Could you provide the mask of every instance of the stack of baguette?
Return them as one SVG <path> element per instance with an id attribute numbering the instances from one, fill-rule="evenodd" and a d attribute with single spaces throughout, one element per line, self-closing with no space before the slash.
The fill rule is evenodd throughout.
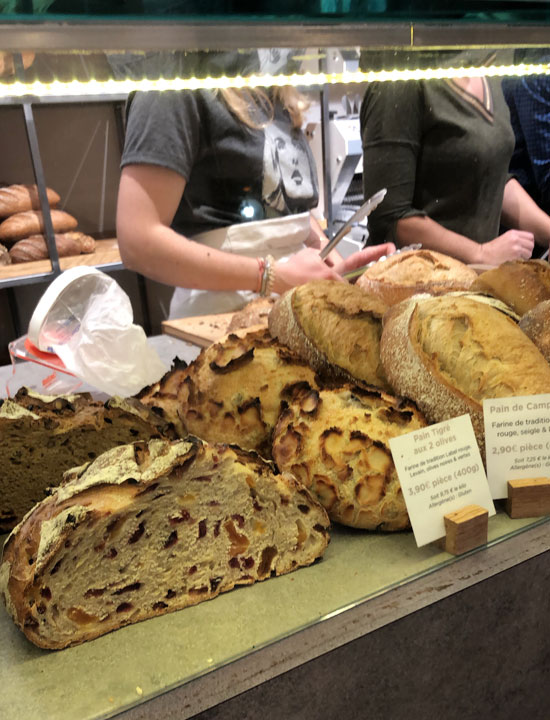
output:
<path id="1" fill-rule="evenodd" d="M 47 259 L 49 255 L 44 230 L 44 219 L 41 211 L 37 185 L 29 185 L 15 184 L 0 188 L 0 223 L 0 243 L 9 247 L 9 253 L 0 253 L 0 264 L 19 263 Z M 95 248 L 95 239 L 76 230 L 78 223 L 73 216 L 57 207 L 61 197 L 53 190 L 47 187 L 46 191 L 57 250 L 60 257 L 93 252 Z"/>

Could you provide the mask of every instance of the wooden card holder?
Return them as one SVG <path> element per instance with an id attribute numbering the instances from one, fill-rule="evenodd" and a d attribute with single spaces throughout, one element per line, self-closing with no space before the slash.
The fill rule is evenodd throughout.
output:
<path id="1" fill-rule="evenodd" d="M 514 519 L 520 518 L 539 517 L 550 514 L 550 478 L 530 478 L 508 481 L 508 495 L 506 509 L 509 516 Z"/>
<path id="2" fill-rule="evenodd" d="M 445 551 L 455 555 L 463 554 L 487 543 L 488 535 L 488 510 L 477 505 L 469 505 L 457 511 L 445 515 L 444 519 L 446 534 L 440 541 L 442 547 Z"/>

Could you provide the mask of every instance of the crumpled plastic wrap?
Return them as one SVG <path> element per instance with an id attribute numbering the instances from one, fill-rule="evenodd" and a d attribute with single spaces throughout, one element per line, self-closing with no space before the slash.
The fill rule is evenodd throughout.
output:
<path id="1" fill-rule="evenodd" d="M 41 332 L 53 352 L 59 356 L 68 370 L 89 384 L 110 395 L 130 396 L 160 379 L 167 369 L 154 349 L 148 345 L 144 329 L 133 323 L 133 312 L 129 297 L 113 278 L 101 272 L 96 272 L 93 283 L 80 280 L 74 283 L 62 293 L 45 321 Z"/>

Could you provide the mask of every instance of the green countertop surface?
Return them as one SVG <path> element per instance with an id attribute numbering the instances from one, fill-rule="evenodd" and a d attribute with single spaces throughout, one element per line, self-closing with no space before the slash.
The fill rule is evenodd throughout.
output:
<path id="1" fill-rule="evenodd" d="M 15 626 L 4 608 L 0 608 L 0 686 L 2 693 L 0 716 L 3 720 L 46 718 L 50 720 L 84 720 L 109 717 L 187 682 L 267 645 L 392 588 L 456 560 L 433 544 L 418 549 L 412 533 L 372 534 L 334 526 L 331 542 L 322 560 L 313 565 L 283 576 L 236 589 L 195 606 L 126 627 L 82 645 L 60 651 L 46 651 L 33 646 Z M 502 512 L 489 519 L 489 544 L 511 536 L 534 524 L 533 520 L 512 520 Z"/>

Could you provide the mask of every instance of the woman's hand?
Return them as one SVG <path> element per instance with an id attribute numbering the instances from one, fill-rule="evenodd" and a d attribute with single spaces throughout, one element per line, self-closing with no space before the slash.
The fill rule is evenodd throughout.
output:
<path id="1" fill-rule="evenodd" d="M 498 265 L 506 261 L 521 259 L 529 259 L 532 255 L 535 241 L 533 233 L 516 229 L 508 231 L 489 242 L 479 246 L 479 264 Z"/>
<path id="2" fill-rule="evenodd" d="M 371 262 L 375 261 L 396 251 L 396 246 L 392 243 L 387 243 L 380 245 L 371 246 L 354 253 L 345 259 L 340 258 L 339 262 L 333 263 L 333 269 L 340 275 L 365 265 Z"/>
<path id="3" fill-rule="evenodd" d="M 317 279 L 343 280 L 341 275 L 346 272 L 362 266 L 383 256 L 395 251 L 395 247 L 391 242 L 383 245 L 369 247 L 353 254 L 344 260 L 338 256 L 338 261 L 334 262 L 332 254 L 325 261 L 320 257 L 318 249 L 308 247 L 299 251 L 286 261 L 278 261 L 275 266 L 275 280 L 273 291 L 280 294 L 293 287 Z"/>

